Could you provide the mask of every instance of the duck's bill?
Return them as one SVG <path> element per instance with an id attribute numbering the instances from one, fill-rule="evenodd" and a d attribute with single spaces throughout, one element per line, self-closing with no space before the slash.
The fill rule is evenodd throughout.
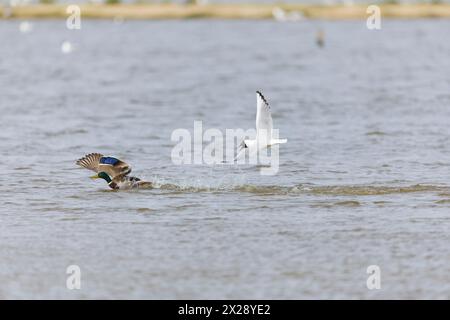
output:
<path id="1" fill-rule="evenodd" d="M 95 175 L 94 175 L 89 178 L 93 179 L 97 179 L 101 178 L 97 175 L 99 174 Z"/>

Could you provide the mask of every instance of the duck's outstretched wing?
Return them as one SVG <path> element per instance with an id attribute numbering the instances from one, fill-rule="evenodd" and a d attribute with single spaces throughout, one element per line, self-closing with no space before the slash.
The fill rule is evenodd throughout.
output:
<path id="1" fill-rule="evenodd" d="M 77 160 L 76 164 L 90 170 L 97 172 L 104 172 L 108 174 L 112 179 L 119 175 L 124 176 L 128 175 L 131 171 L 131 167 L 123 161 L 113 157 L 105 156 L 101 154 L 97 153 L 91 153 L 78 160 Z"/>
<path id="2" fill-rule="evenodd" d="M 95 172 L 99 172 L 99 168 L 100 160 L 103 156 L 102 154 L 96 153 L 91 153 L 86 155 L 82 158 L 77 160 L 76 164 L 85 168 L 89 170 L 91 170 Z"/>
<path id="3" fill-rule="evenodd" d="M 125 176 L 129 174 L 132 170 L 131 168 L 128 164 L 123 161 L 116 158 L 107 156 L 104 156 L 100 158 L 99 163 L 99 170 L 107 173 L 113 178 L 119 175 Z"/>

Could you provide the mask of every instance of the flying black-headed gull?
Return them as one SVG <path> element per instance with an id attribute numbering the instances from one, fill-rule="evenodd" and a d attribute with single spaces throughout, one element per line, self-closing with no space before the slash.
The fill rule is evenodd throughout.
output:
<path id="1" fill-rule="evenodd" d="M 238 160 L 248 149 L 251 155 L 252 154 L 258 151 L 271 146 L 279 144 L 283 144 L 287 142 L 287 139 L 275 139 L 272 137 L 273 131 L 273 123 L 269 105 L 267 101 L 260 91 L 256 91 L 257 97 L 256 131 L 256 139 L 246 139 L 242 141 L 239 148 L 237 156 L 234 160 Z"/>

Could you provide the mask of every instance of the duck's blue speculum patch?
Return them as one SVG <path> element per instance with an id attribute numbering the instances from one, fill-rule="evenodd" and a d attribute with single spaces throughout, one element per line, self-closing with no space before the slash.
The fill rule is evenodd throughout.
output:
<path id="1" fill-rule="evenodd" d="M 115 165 L 118 161 L 119 163 L 119 160 L 113 157 L 102 157 L 99 162 L 102 164 Z"/>

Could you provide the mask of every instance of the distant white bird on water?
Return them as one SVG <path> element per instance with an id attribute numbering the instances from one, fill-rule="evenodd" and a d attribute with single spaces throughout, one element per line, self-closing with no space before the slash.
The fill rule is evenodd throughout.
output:
<path id="1" fill-rule="evenodd" d="M 273 122 L 269 105 L 267 101 L 260 91 L 256 91 L 257 97 L 256 131 L 256 139 L 244 139 L 240 145 L 240 148 L 236 157 L 234 160 L 238 160 L 248 150 L 252 154 L 258 152 L 258 151 L 274 145 L 283 144 L 287 142 L 287 139 L 274 139 L 272 135 L 273 135 Z"/>
<path id="2" fill-rule="evenodd" d="M 280 7 L 276 7 L 272 10 L 272 14 L 275 20 L 285 22 L 289 21 L 293 22 L 302 20 L 304 18 L 302 13 L 300 12 L 295 11 L 287 12 L 281 8 Z"/>
<path id="3" fill-rule="evenodd" d="M 73 47 L 72 43 L 68 41 L 64 41 L 61 45 L 61 52 L 64 54 L 68 54 L 72 52 L 73 51 Z"/>
<path id="4" fill-rule="evenodd" d="M 33 27 L 31 23 L 27 21 L 22 21 L 19 25 L 19 29 L 21 33 L 27 33 L 31 31 L 32 31 L 32 27 Z"/>

